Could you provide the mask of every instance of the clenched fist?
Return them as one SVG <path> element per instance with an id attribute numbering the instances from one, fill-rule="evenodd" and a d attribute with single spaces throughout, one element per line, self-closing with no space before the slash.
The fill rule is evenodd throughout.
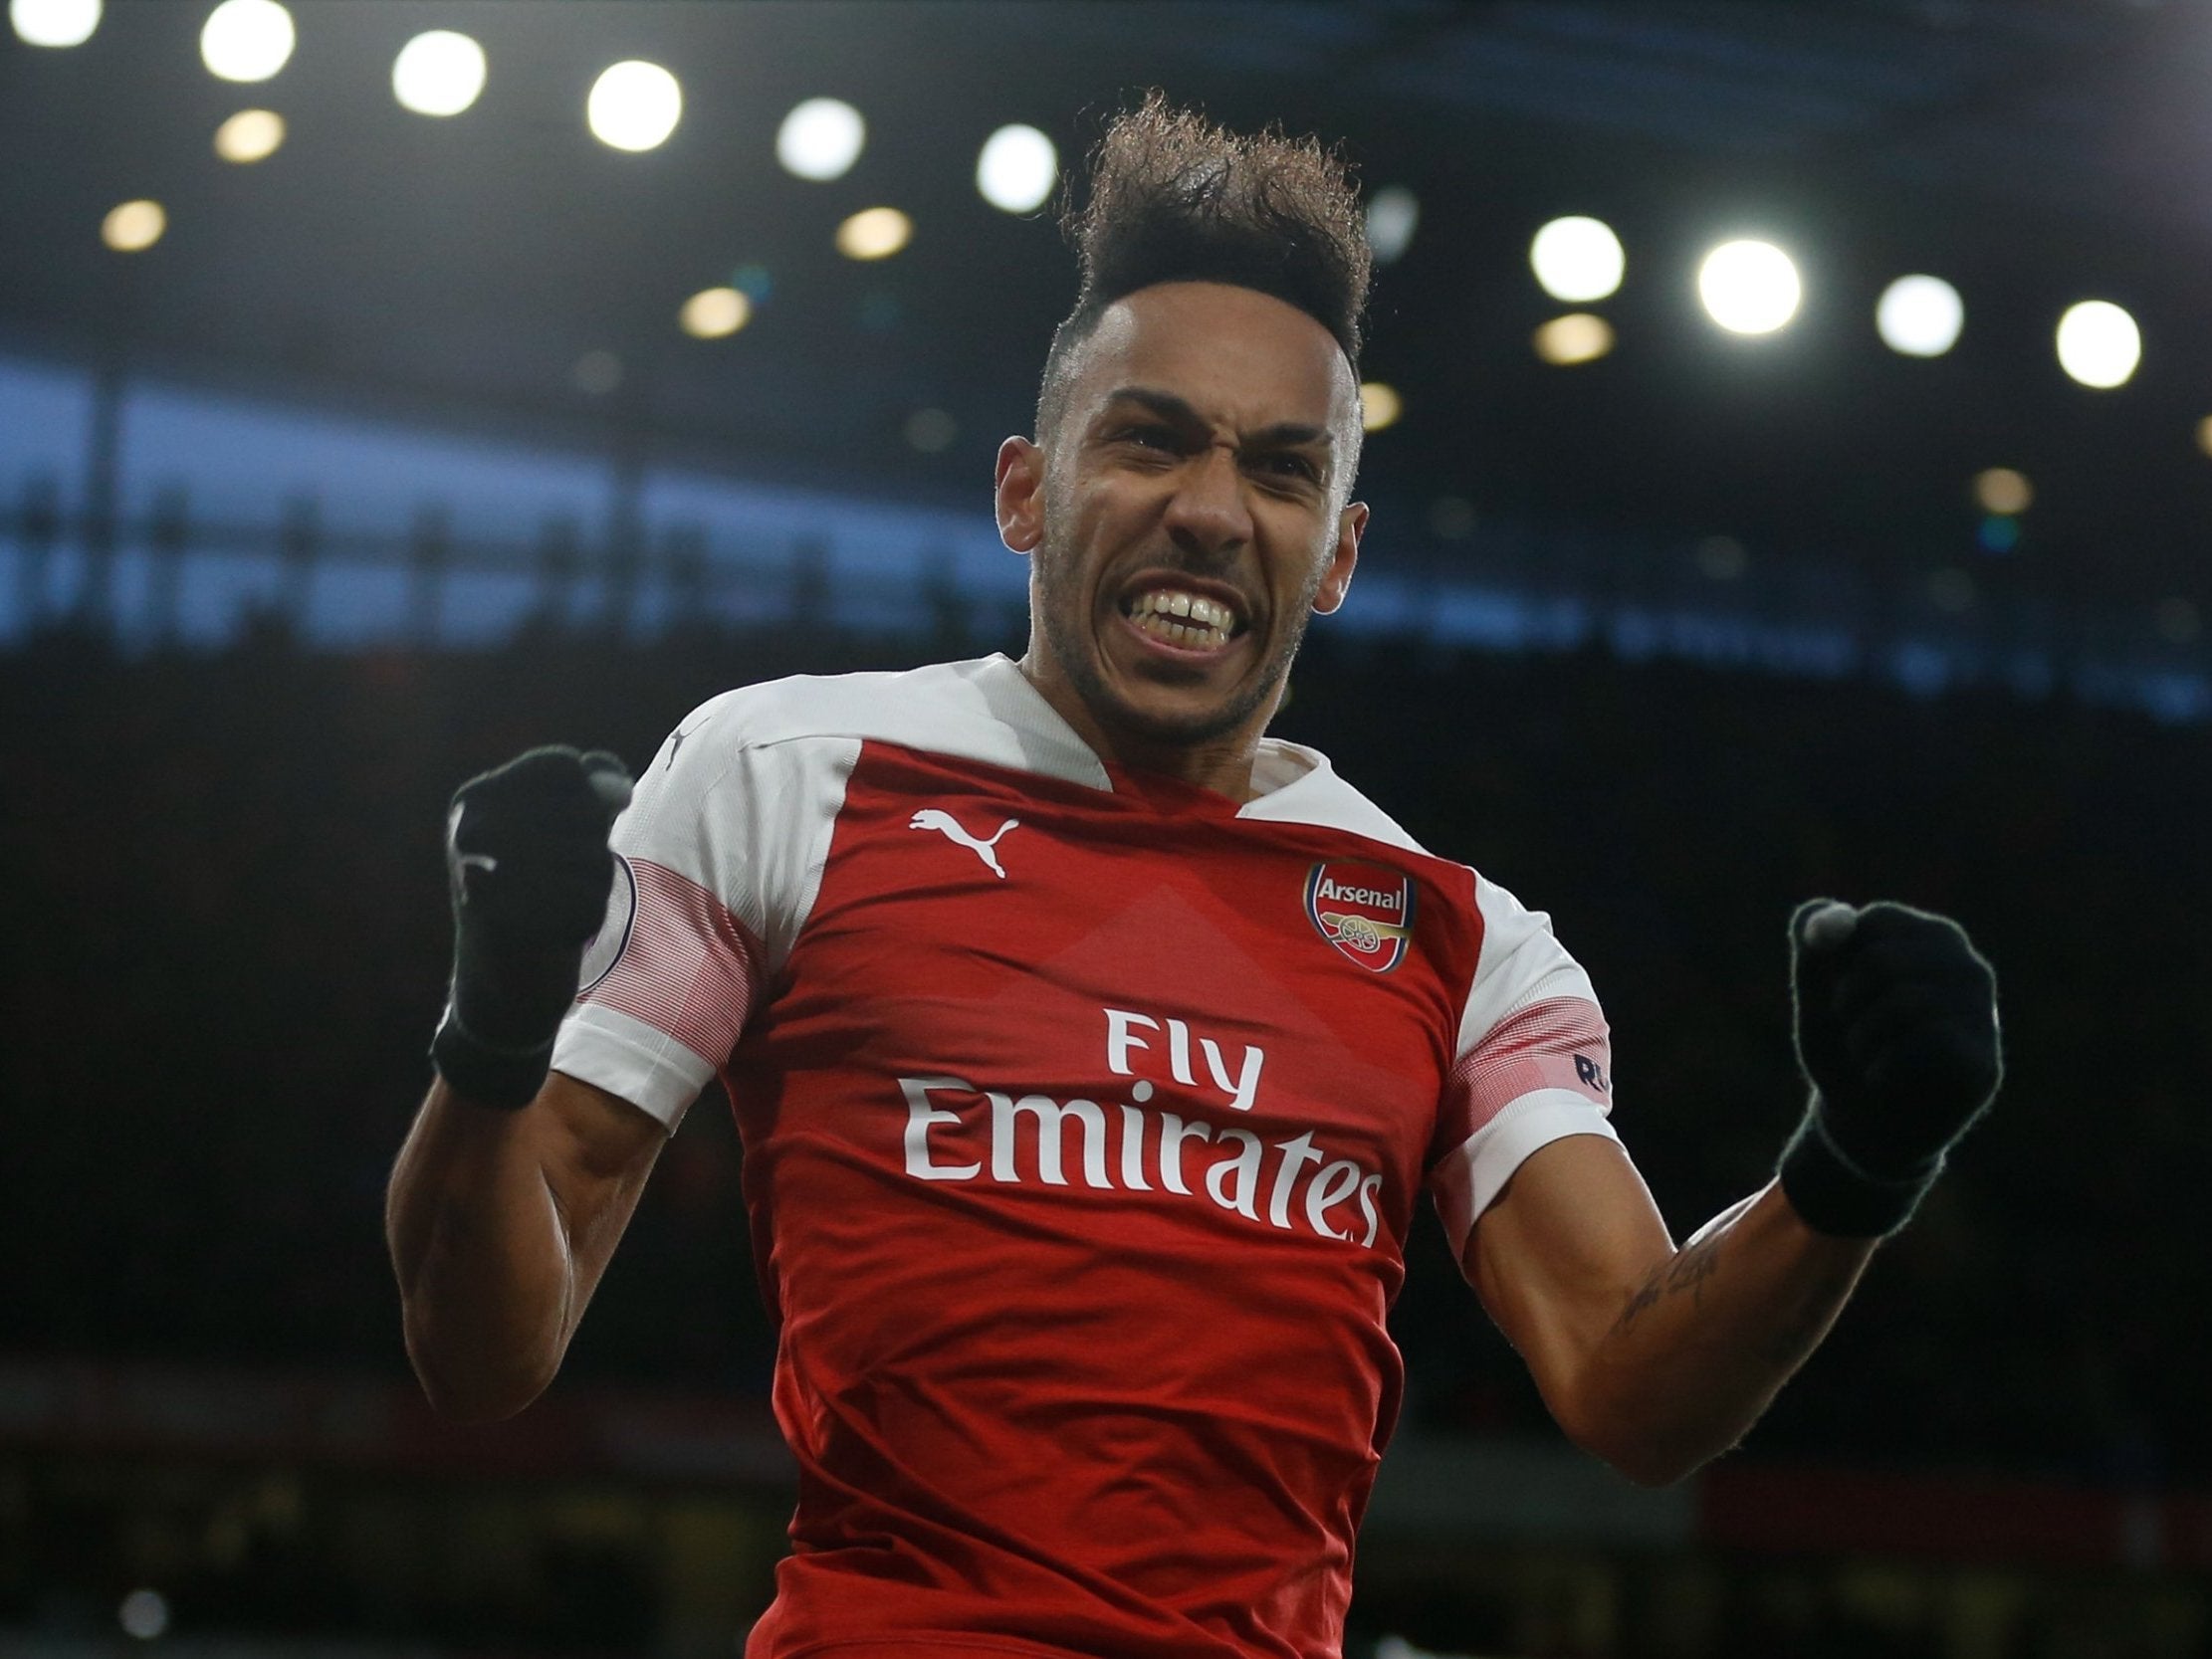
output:
<path id="1" fill-rule="evenodd" d="M 534 749 L 466 783 L 454 796 L 448 815 L 446 850 L 455 922 L 455 960 L 450 1000 L 431 1051 L 439 1070 L 456 1092 L 479 1104 L 515 1109 L 529 1104 L 544 1081 L 558 1025 L 575 992 L 582 953 L 603 919 L 614 869 L 607 836 L 614 818 L 629 801 L 632 780 L 612 754 L 551 745 Z"/>
<path id="2" fill-rule="evenodd" d="M 1796 1043 L 1801 1066 L 1814 1089 L 1807 1115 L 1781 1160 L 1781 1181 L 1797 1212 L 1817 1230 L 1842 1236 L 1877 1237 L 1900 1227 L 1941 1169 L 1946 1151 L 1993 1100 L 2003 1074 L 1994 972 L 1954 921 L 1885 901 L 1856 911 L 1833 901 L 1814 900 L 1798 908 L 1790 925 Z"/>

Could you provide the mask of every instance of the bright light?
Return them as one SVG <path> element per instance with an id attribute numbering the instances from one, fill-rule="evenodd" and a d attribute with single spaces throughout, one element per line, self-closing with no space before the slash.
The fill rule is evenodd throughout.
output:
<path id="1" fill-rule="evenodd" d="M 1540 285 L 1554 299 L 1568 303 L 1589 303 L 1607 298 L 1619 289 L 1625 270 L 1625 254 L 1612 228 L 1593 218 L 1572 215 L 1549 222 L 1538 231 L 1530 246 L 1530 262 Z"/>
<path id="2" fill-rule="evenodd" d="M 137 1640 L 153 1642 L 163 1635 L 169 1627 L 170 1611 L 167 1601 L 158 1591 L 148 1588 L 137 1588 L 125 1595 L 118 1606 L 118 1621 L 125 1634 Z"/>
<path id="3" fill-rule="evenodd" d="M 2197 445 L 2207 457 L 2212 457 L 2212 416 L 2207 416 L 2199 422 L 2196 431 Z"/>
<path id="4" fill-rule="evenodd" d="M 911 239 L 912 223 L 907 215 L 891 207 L 874 207 L 854 214 L 841 223 L 835 234 L 835 244 L 839 252 L 849 258 L 861 261 L 879 260 L 896 254 L 906 247 Z"/>
<path id="5" fill-rule="evenodd" d="M 281 147 L 286 135 L 284 118 L 275 111 L 255 108 L 238 111 L 221 123 L 214 134 L 213 147 L 219 158 L 236 163 L 251 163 L 265 158 Z"/>
<path id="6" fill-rule="evenodd" d="M 1057 153 L 1051 139 L 1041 131 L 1028 125 L 1013 124 L 1000 127 L 986 140 L 979 155 L 976 176 L 977 189 L 989 203 L 1010 213 L 1023 213 L 1037 208 L 1049 197 L 1057 182 Z"/>
<path id="7" fill-rule="evenodd" d="M 611 147 L 636 153 L 650 150 L 665 141 L 680 121 L 683 96 L 675 77 L 660 66 L 635 59 L 612 65 L 595 81 L 587 100 L 587 122 L 593 134 Z"/>
<path id="8" fill-rule="evenodd" d="M 2033 503 L 2034 491 L 2031 483 L 2024 475 L 2012 468 L 1989 468 L 1976 475 L 1973 484 L 1974 498 L 1985 513 L 2004 516 L 2016 516 L 2026 511 Z"/>
<path id="9" fill-rule="evenodd" d="M 392 66 L 392 89 L 398 104 L 411 111 L 430 116 L 450 116 L 466 110 L 478 100 L 486 82 L 488 70 L 485 53 L 479 43 L 468 35 L 438 29 L 414 37 L 399 51 Z"/>
<path id="10" fill-rule="evenodd" d="M 1362 382 L 1360 390 L 1363 430 L 1371 432 L 1387 429 L 1399 420 L 1403 412 L 1403 399 L 1395 388 L 1384 382 Z"/>
<path id="11" fill-rule="evenodd" d="M 118 252 L 137 252 L 153 246 L 165 232 L 166 216 L 160 204 L 151 200 L 139 199 L 122 203 L 111 209 L 103 222 L 102 235 L 107 246 Z"/>
<path id="12" fill-rule="evenodd" d="M 1698 289 L 1702 302 L 1714 321 L 1729 331 L 1746 334 L 1770 333 L 1787 323 L 1797 311 L 1802 293 L 1798 272 L 1789 257 L 1774 245 L 1754 240 L 1738 240 L 1721 245 L 1708 254 L 1698 273 Z"/>
<path id="13" fill-rule="evenodd" d="M 297 42 L 292 16 L 278 0 L 224 0 L 209 15 L 199 37 L 204 66 L 218 78 L 242 84 L 270 80 L 286 66 Z"/>
<path id="14" fill-rule="evenodd" d="M 1898 278 L 1880 295 L 1876 313 L 1878 330 L 1884 343 L 1901 354 L 1925 358 L 1939 356 L 1951 348 L 1960 334 L 1963 320 L 1962 299 L 1950 284 L 1932 276 L 1915 275 Z"/>
<path id="15" fill-rule="evenodd" d="M 1366 212 L 1366 233 L 1372 253 L 1377 263 L 1390 264 L 1401 258 L 1410 247 L 1419 222 L 1419 202 L 1413 191 L 1403 186 L 1391 186 L 1379 191 L 1369 201 Z"/>
<path id="16" fill-rule="evenodd" d="M 1614 329 L 1605 319 L 1592 313 L 1574 312 L 1551 319 L 1534 330 L 1533 342 L 1537 355 L 1547 363 L 1566 366 L 1592 361 L 1607 354 L 1615 342 Z"/>
<path id="17" fill-rule="evenodd" d="M 2116 387 L 2130 378 L 2139 362 L 2141 351 L 2140 333 L 2132 317 L 2121 307 L 2102 301 L 2087 301 L 2069 308 L 2060 320 L 2056 335 L 2057 353 L 2064 371 L 2081 384 L 2101 389 Z"/>
<path id="18" fill-rule="evenodd" d="M 745 294 L 732 287 L 718 287 L 697 293 L 685 302 L 679 312 L 679 323 L 687 333 L 699 338 L 719 338 L 735 333 L 746 325 L 752 313 L 752 304 Z"/>
<path id="19" fill-rule="evenodd" d="M 94 33 L 102 17 L 102 0 L 10 0 L 10 21 L 19 38 L 31 46 L 62 48 L 80 45 Z"/>
<path id="20" fill-rule="evenodd" d="M 857 161 L 865 145 L 866 129 L 862 115 L 853 105 L 831 98 L 814 98 L 793 106 L 778 127 L 775 148 L 780 165 L 795 176 L 812 181 L 829 181 L 843 176 Z"/>

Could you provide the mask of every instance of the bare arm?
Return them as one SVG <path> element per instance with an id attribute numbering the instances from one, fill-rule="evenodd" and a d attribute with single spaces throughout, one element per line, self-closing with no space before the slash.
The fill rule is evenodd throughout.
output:
<path id="1" fill-rule="evenodd" d="M 1465 1270 L 1491 1316 L 1526 1360 L 1550 1409 L 1572 1439 L 1643 1485 L 1678 1480 L 1740 1439 L 1827 1333 L 1873 1253 L 1874 1240 L 1823 1237 L 1800 1220 L 1777 1183 L 1725 1211 L 1677 1252 L 1642 1179 L 1618 1143 L 1585 1135 L 1554 1141 L 1528 1158 L 1481 1217 L 1466 1248 Z"/>
<path id="2" fill-rule="evenodd" d="M 531 1105 L 516 1112 L 480 1107 L 457 1098 L 441 1078 L 434 1082 L 399 1155 L 387 1192 L 386 1233 L 401 1292 L 406 1344 L 414 1368 L 433 1404 L 443 1413 L 475 1422 L 505 1418 L 523 1409 L 549 1384 L 621 1234 L 667 1134 L 657 1120 L 611 1094 L 554 1071 Z"/>

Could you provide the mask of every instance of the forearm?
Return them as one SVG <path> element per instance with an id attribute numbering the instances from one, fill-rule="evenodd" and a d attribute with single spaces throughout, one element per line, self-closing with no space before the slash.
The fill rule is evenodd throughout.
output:
<path id="1" fill-rule="evenodd" d="M 477 1421 L 513 1415 L 543 1391 L 558 1364 L 573 1323 L 577 1276 L 568 1236 L 527 1121 L 538 1106 L 511 1113 L 458 1101 L 442 1079 L 434 1082 L 396 1162 L 387 1195 L 386 1234 L 400 1288 L 407 1350 L 426 1392 L 440 1411 Z"/>
<path id="2" fill-rule="evenodd" d="M 1737 1442 L 1826 1335 L 1871 1257 L 1875 1240 L 1834 1238 L 1814 1232 L 1793 1210 L 1778 1183 L 1720 1217 L 1645 1279 L 1592 1351 L 1579 1392 L 1577 1439 L 1640 1483 L 1660 1484 L 1679 1478 Z"/>

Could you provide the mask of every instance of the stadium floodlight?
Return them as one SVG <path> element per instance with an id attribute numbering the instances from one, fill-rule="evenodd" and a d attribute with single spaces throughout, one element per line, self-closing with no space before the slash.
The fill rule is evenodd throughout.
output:
<path id="1" fill-rule="evenodd" d="M 250 108 L 236 112 L 220 124 L 213 137 L 213 149 L 222 160 L 243 164 L 256 162 L 274 153 L 283 144 L 286 134 L 286 124 L 281 114 L 268 109 Z"/>
<path id="2" fill-rule="evenodd" d="M 1369 432 L 1381 431 L 1395 425 L 1403 413 L 1403 397 L 1392 385 L 1378 381 L 1368 381 L 1359 386 L 1363 430 Z"/>
<path id="3" fill-rule="evenodd" d="M 912 238 L 912 222 L 907 215 L 892 207 L 873 207 L 853 214 L 840 224 L 835 234 L 836 249 L 846 257 L 858 261 L 870 261 L 888 258 L 904 249 Z"/>
<path id="4" fill-rule="evenodd" d="M 1528 257 L 1541 288 L 1554 299 L 1571 304 L 1591 303 L 1610 297 L 1619 289 L 1625 272 L 1625 255 L 1618 237 L 1604 222 L 1585 216 L 1568 216 L 1544 224 L 1532 240 Z"/>
<path id="5" fill-rule="evenodd" d="M 26 44 L 39 47 L 66 48 L 83 44 L 95 32 L 102 17 L 102 0 L 10 0 L 9 15 L 14 32 Z"/>
<path id="6" fill-rule="evenodd" d="M 1942 279 L 1925 275 L 1909 275 L 1892 282 L 1878 301 L 1876 318 L 1879 335 L 1894 352 L 1929 359 L 1947 352 L 1958 339 L 1963 323 L 1963 303 L 1956 289 Z"/>
<path id="7" fill-rule="evenodd" d="M 2056 334 L 2057 355 L 2066 373 L 2081 384 L 2101 390 L 2120 386 L 2131 377 L 2141 358 L 2140 332 L 2132 316 L 2119 306 L 2103 301 L 2087 301 L 2071 306 L 2061 317 Z"/>
<path id="8" fill-rule="evenodd" d="M 1987 469 L 1976 475 L 1973 483 L 1974 499 L 1986 514 L 2015 517 L 2027 511 L 2034 501 L 2033 486 L 2026 476 L 2012 468 L 1997 467 Z"/>
<path id="9" fill-rule="evenodd" d="M 733 334 L 745 326 L 752 314 L 752 303 L 745 294 L 733 287 L 719 287 L 695 293 L 684 304 L 679 312 L 679 321 L 684 331 L 699 339 L 718 338 Z"/>
<path id="10" fill-rule="evenodd" d="M 296 46 L 295 26 L 290 12 L 276 0 L 222 0 L 207 17 L 200 36 L 200 51 L 207 70 L 217 78 L 239 83 L 253 83 L 270 80 L 284 68 Z"/>
<path id="11" fill-rule="evenodd" d="M 479 42 L 467 35 L 447 30 L 434 30 L 415 36 L 406 43 L 394 59 L 391 78 L 395 100 L 408 110 L 428 116 L 445 117 L 463 112 L 477 101 L 487 81 L 487 58 Z"/>
<path id="12" fill-rule="evenodd" d="M 136 199 L 118 204 L 108 213 L 103 221 L 102 236 L 107 246 L 118 252 L 132 253 L 145 250 L 159 241 L 166 228 L 166 214 L 160 203 L 147 199 Z"/>
<path id="13" fill-rule="evenodd" d="M 648 151 L 662 144 L 676 128 L 682 113 L 682 93 L 676 78 L 663 67 L 641 60 L 628 60 L 611 65 L 596 79 L 587 98 L 586 116 L 590 132 L 611 147 L 634 153 Z"/>
<path id="14" fill-rule="evenodd" d="M 1391 186 L 1378 191 L 1368 202 L 1366 212 L 1366 231 L 1372 253 L 1377 263 L 1390 264 L 1403 257 L 1409 249 L 1419 222 L 1419 202 L 1414 192 L 1405 186 Z"/>
<path id="15" fill-rule="evenodd" d="M 1796 313 L 1803 294 L 1797 269 L 1786 253 L 1772 244 L 1755 240 L 1735 240 L 1713 248 L 1701 265 L 1697 281 L 1700 298 L 1711 319 L 1728 331 L 1750 335 L 1766 334 L 1783 327 Z"/>
<path id="16" fill-rule="evenodd" d="M 171 1614 L 169 1603 L 159 1591 L 145 1586 L 128 1591 L 117 1607 L 117 1622 L 126 1635 L 140 1642 L 155 1642 L 169 1630 Z"/>
<path id="17" fill-rule="evenodd" d="M 1049 197 L 1057 181 L 1057 151 L 1050 138 L 1036 127 L 1011 123 L 993 132 L 980 151 L 976 174 L 977 189 L 989 203 L 1008 213 L 1025 213 L 1038 207 Z"/>
<path id="18" fill-rule="evenodd" d="M 802 179 L 824 182 L 842 177 L 857 162 L 867 138 L 864 118 L 852 104 L 827 97 L 809 99 L 795 105 L 779 124 L 774 151 L 785 170 Z"/>
<path id="19" fill-rule="evenodd" d="M 1551 319 L 1537 328 L 1533 336 L 1534 350 L 1543 361 L 1560 366 L 1569 366 L 1595 360 L 1607 354 L 1615 342 L 1614 329 L 1604 318 L 1589 312 L 1572 312 Z"/>

